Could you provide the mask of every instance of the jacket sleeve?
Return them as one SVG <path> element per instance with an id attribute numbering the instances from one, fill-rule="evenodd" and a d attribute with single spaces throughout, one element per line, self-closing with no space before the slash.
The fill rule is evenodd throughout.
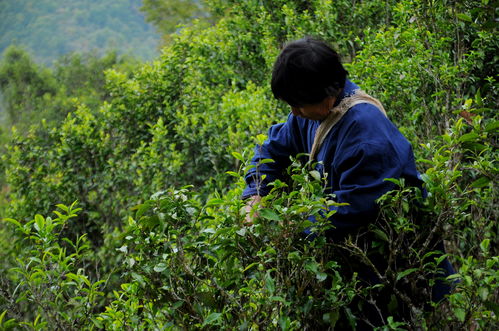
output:
<path id="1" fill-rule="evenodd" d="M 269 129 L 268 138 L 261 146 L 257 144 L 251 163 L 255 167 L 249 170 L 245 177 L 247 185 L 242 195 L 242 199 L 255 195 L 265 196 L 271 191 L 267 184 L 283 177 L 283 172 L 290 164 L 290 156 L 297 154 L 299 149 L 297 143 L 296 137 L 297 129 L 297 124 L 293 115 L 290 115 L 285 123 L 281 123 L 274 125 Z M 272 159 L 274 162 L 258 164 L 262 159 Z M 266 177 L 262 180 L 263 174 Z"/>

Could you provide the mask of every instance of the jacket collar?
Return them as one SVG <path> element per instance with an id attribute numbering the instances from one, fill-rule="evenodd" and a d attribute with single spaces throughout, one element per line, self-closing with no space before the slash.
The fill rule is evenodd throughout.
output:
<path id="1" fill-rule="evenodd" d="M 352 82 L 348 79 L 345 80 L 345 85 L 342 91 L 336 101 L 334 105 L 335 106 L 337 106 L 344 98 L 349 96 L 353 94 L 355 90 L 359 89 L 359 86 Z"/>

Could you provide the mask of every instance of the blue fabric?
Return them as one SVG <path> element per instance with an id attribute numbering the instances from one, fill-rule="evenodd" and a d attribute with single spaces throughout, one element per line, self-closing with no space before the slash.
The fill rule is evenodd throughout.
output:
<path id="1" fill-rule="evenodd" d="M 415 164 L 411 145 L 392 123 L 384 115 L 381 111 L 371 104 L 364 103 L 352 107 L 328 134 L 316 156 L 316 161 L 322 161 L 317 170 L 322 174 L 328 173 L 328 193 L 334 193 L 336 202 L 349 203 L 349 206 L 335 207 L 338 211 L 332 216 L 331 221 L 337 231 L 350 230 L 366 224 L 376 216 L 378 210 L 375 200 L 394 187 L 393 183 L 383 180 L 387 178 L 405 178 L 410 185 L 422 186 Z M 310 152 L 320 121 L 304 119 L 290 114 L 286 122 L 274 125 L 269 129 L 268 138 L 262 146 L 257 146 L 251 163 L 256 165 L 260 159 L 274 159 L 274 163 L 265 163 L 249 171 L 246 175 L 247 186 L 243 193 L 243 198 L 255 195 L 265 196 L 270 190 L 267 184 L 277 179 L 282 179 L 283 172 L 290 164 L 290 155 Z M 338 98 L 337 103 L 343 98 L 351 94 L 359 87 L 347 79 L 342 95 Z M 266 178 L 262 183 L 257 175 L 265 174 Z"/>

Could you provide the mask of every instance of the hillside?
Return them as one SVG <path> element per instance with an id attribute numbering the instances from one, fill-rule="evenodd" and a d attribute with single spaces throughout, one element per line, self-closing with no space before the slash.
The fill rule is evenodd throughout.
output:
<path id="1" fill-rule="evenodd" d="M 145 22 L 144 15 L 140 12 L 141 0 L 74 0 L 70 1 L 60 0 L 8 0 L 0 2 L 0 55 L 10 44 L 21 46 L 34 56 L 37 62 L 51 65 L 53 61 L 61 56 L 71 52 L 86 53 L 95 51 L 101 55 L 110 50 L 117 50 L 121 53 L 126 53 L 140 58 L 144 60 L 150 60 L 158 54 L 157 47 L 160 37 L 156 32 L 153 26 Z"/>

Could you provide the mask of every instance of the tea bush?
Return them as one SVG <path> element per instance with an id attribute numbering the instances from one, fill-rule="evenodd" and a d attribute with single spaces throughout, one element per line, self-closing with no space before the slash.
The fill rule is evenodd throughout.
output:
<path id="1" fill-rule="evenodd" d="M 59 204 L 60 211 L 54 211 L 56 218 L 46 217 L 37 214 L 34 219 L 24 224 L 12 219 L 5 220 L 15 225 L 14 241 L 10 243 L 14 248 L 4 250 L 10 253 L 7 257 L 10 261 L 3 261 L 4 266 L 9 263 L 12 267 L 6 269 L 1 278 L 2 288 L 2 304 L 15 318 L 0 323 L 2 328 L 21 327 L 35 329 L 45 329 L 49 327 L 59 329 L 76 329 L 88 324 L 88 319 L 99 297 L 104 294 L 100 289 L 105 280 L 91 282 L 85 271 L 87 256 L 90 252 L 86 235 L 82 235 L 73 242 L 61 236 L 63 230 L 80 209 L 72 205 L 68 207 Z M 16 288 L 11 288 L 12 284 L 17 284 Z M 6 317 L 4 312 L 1 317 Z"/>
<path id="2" fill-rule="evenodd" d="M 70 316 L 86 328 L 94 327 L 110 329 L 133 328 L 219 328 L 226 329 L 280 328 L 288 330 L 307 328 L 353 328 L 360 323 L 374 322 L 363 308 L 379 295 L 392 294 L 387 307 L 377 306 L 391 313 L 391 317 L 383 322 L 387 328 L 423 326 L 432 329 L 445 325 L 452 328 L 464 328 L 476 323 L 489 330 L 497 323 L 494 301 L 497 297 L 497 256 L 491 255 L 491 238 L 481 240 L 479 253 L 462 258 L 457 254 L 448 254 L 453 259 L 458 259 L 461 265 L 459 273 L 450 279 L 461 279 L 448 301 L 438 304 L 429 302 L 432 279 L 441 258 L 429 237 L 445 237 L 446 227 L 455 216 L 437 187 L 431 187 L 431 170 L 426 181 L 431 194 L 426 200 L 421 200 L 421 195 L 397 181 L 399 188 L 388 193 L 380 199 L 383 217 L 376 223 L 343 242 L 329 242 L 324 235 L 329 229 L 327 220 L 333 200 L 323 193 L 324 183 L 315 172 L 295 161 L 289 171 L 292 182 L 275 182 L 271 193 L 263 199 L 259 219 L 251 226 L 244 225 L 244 203 L 238 198 L 244 187 L 243 173 L 247 166 L 242 165 L 240 172 L 230 174 L 237 177 L 237 185 L 223 196 L 213 197 L 203 204 L 190 187 L 159 192 L 133 209 L 135 213 L 123 228 L 106 258 L 118 254 L 120 262 L 111 273 L 120 273 L 119 289 L 109 283 L 110 274 L 100 274 L 100 280 L 91 281 L 84 272 L 90 267 L 75 270 L 78 265 L 85 265 L 87 245 L 83 236 L 74 243 L 43 227 L 64 227 L 77 210 L 59 205 L 68 215 L 57 213 L 59 217 L 53 221 L 39 216 L 24 225 L 10 219 L 19 233 L 18 259 L 9 270 L 9 274 L 21 273 L 23 279 L 41 278 L 46 281 L 27 283 L 29 291 L 42 296 L 18 294 L 14 291 L 3 295 L 12 302 L 21 301 L 16 306 L 21 320 L 31 321 L 37 317 L 22 312 L 31 309 L 21 305 L 25 301 L 42 306 L 50 304 L 50 312 L 65 311 L 54 316 L 40 314 L 37 324 L 46 321 L 68 323 Z M 364 267 L 373 268 L 383 281 L 378 285 L 368 286 L 358 278 L 357 273 Z M 389 259 L 385 269 L 375 269 L 372 253 L 380 252 Z M 311 240 L 302 233 L 304 229 L 312 226 L 317 237 Z M 319 222 L 313 225 L 307 220 L 309 215 L 317 215 Z M 35 250 L 23 242 L 29 238 L 35 241 Z M 402 307 L 408 306 L 410 314 L 401 315 Z M 448 206 L 451 210 L 439 210 L 434 206 Z M 38 259 L 42 260 L 44 268 L 36 267 Z M 29 268 L 21 263 L 25 260 L 32 261 Z M 61 250 L 61 243 L 69 244 L 66 250 Z M 83 291 L 84 297 L 73 297 Z M 69 288 L 73 296 L 64 293 Z M 424 218 L 418 213 L 425 209 Z M 90 301 L 92 305 L 77 304 Z M 9 324 L 22 323 L 16 319 Z M 70 284 L 64 281 L 66 273 Z"/>
<path id="3" fill-rule="evenodd" d="M 497 128 L 496 103 L 497 42 L 493 4 L 488 1 L 305 1 L 211 1 L 207 3 L 220 20 L 215 24 L 195 23 L 179 32 L 157 60 L 133 71 L 132 76 L 112 70 L 106 72 L 108 99 L 94 111 L 76 98 L 76 107 L 59 126 L 43 125 L 13 139 L 2 159 L 9 188 L 5 193 L 10 203 L 2 208 L 12 224 L 0 223 L 0 246 L 5 257 L 1 261 L 0 324 L 2 328 L 53 328 L 242 329 L 354 329 L 364 324 L 384 325 L 381 329 L 497 329 L 499 291 L 497 287 Z M 272 65 L 282 43 L 309 34 L 320 36 L 344 53 L 351 79 L 383 102 L 391 118 L 412 143 L 428 196 L 424 199 L 398 180 L 396 189 L 380 199 L 382 216 L 377 223 L 339 244 L 326 240 L 328 207 L 335 199 L 324 195 L 321 177 L 297 161 L 289 171 L 290 182 L 275 182 L 273 192 L 264 198 L 259 220 L 253 226 L 243 226 L 242 177 L 257 135 L 286 116 L 286 105 L 274 100 L 268 85 Z M 444 239 L 447 255 L 458 273 L 449 279 L 455 289 L 445 302 L 431 303 L 431 289 L 442 258 L 437 238 Z M 388 256 L 386 268 L 376 271 L 382 282 L 374 287 L 364 284 L 357 269 L 372 268 L 373 254 Z M 315 240 L 303 238 L 308 215 L 318 215 Z M 385 321 L 373 316 L 372 308 L 387 312 Z M 56 219 L 34 215 L 47 215 L 61 203 Z M 81 211 L 69 206 L 76 198 Z M 387 302 L 374 302 L 377 297 L 384 297 Z M 413 249 L 400 250 L 404 243 Z"/>

